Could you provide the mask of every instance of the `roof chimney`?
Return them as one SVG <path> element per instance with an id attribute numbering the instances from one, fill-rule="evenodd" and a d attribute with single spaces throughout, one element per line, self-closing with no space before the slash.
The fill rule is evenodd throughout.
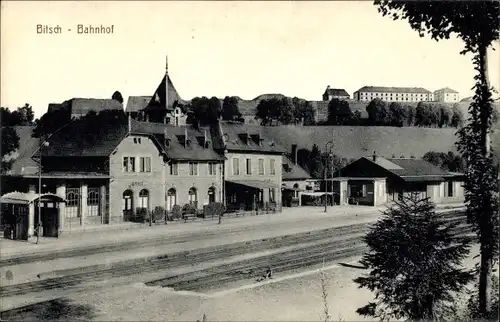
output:
<path id="1" fill-rule="evenodd" d="M 292 144 L 292 150 L 291 152 L 292 156 L 292 160 L 295 165 L 297 164 L 297 159 L 298 159 L 297 157 L 298 153 L 297 144 Z"/>
<path id="2" fill-rule="evenodd" d="M 166 126 L 164 129 L 164 142 L 166 147 L 169 147 L 170 145 L 170 139 L 168 137 L 168 132 Z"/>
<path id="3" fill-rule="evenodd" d="M 377 155 L 375 150 L 373 153 L 373 154 L 372 158 L 375 163 L 377 160 Z"/>
<path id="4" fill-rule="evenodd" d="M 129 111 L 128 116 L 128 132 L 130 133 L 132 130 L 132 126 L 131 115 Z"/>
<path id="5" fill-rule="evenodd" d="M 185 141 L 184 144 L 186 148 L 188 145 L 188 140 L 189 142 L 187 128 L 185 128 L 184 134 L 185 138 Z"/>
<path id="6" fill-rule="evenodd" d="M 205 148 L 208 148 L 208 139 L 207 132 L 208 131 L 204 130 L 204 138 L 203 143 Z"/>

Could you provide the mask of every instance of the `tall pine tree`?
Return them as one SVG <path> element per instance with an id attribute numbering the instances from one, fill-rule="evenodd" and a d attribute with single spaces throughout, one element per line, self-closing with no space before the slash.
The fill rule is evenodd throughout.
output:
<path id="1" fill-rule="evenodd" d="M 376 317 L 383 319 L 432 320 L 438 317 L 442 309 L 452 309 L 448 304 L 453 303 L 453 292 L 459 292 L 472 278 L 472 273 L 461 268 L 460 263 L 468 254 L 470 240 L 462 237 L 456 237 L 453 229 L 459 224 L 447 222 L 435 212 L 435 206 L 426 198 L 422 199 L 417 193 L 412 193 L 385 211 L 382 218 L 375 223 L 364 239 L 369 249 L 360 262 L 370 270 L 369 275 L 354 279 L 360 288 L 366 288 L 375 293 L 376 302 L 371 302 L 356 311 L 360 315 Z"/>

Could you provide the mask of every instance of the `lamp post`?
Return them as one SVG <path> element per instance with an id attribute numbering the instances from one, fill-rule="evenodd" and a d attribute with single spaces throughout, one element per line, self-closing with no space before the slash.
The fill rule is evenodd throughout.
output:
<path id="1" fill-rule="evenodd" d="M 325 190 L 325 209 L 324 211 L 326 214 L 327 210 L 327 204 L 328 206 L 327 197 L 328 187 L 327 178 L 328 160 L 328 158 L 331 154 L 331 149 L 333 148 L 333 144 L 334 145 L 332 141 L 328 141 L 325 145 L 325 153 L 327 153 L 329 146 L 330 148 L 330 155 L 327 156 L 325 161 L 324 164 L 324 172 Z"/>
<path id="2" fill-rule="evenodd" d="M 38 244 L 41 230 L 42 223 L 41 216 L 41 206 L 42 186 L 42 148 L 45 147 L 49 146 L 49 142 L 42 138 L 42 141 L 40 145 L 39 152 L 39 176 L 38 180 L 39 186 L 38 193 L 39 191 L 38 202 L 38 218 L 37 237 L 36 244 Z"/>

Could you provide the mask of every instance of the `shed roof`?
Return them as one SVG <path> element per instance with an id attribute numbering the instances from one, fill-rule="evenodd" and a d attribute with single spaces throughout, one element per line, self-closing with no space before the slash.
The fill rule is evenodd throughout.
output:
<path id="1" fill-rule="evenodd" d="M 293 163 L 289 158 L 285 157 L 283 157 L 282 178 L 282 180 L 303 180 L 310 179 L 311 177 L 300 165 L 296 164 Z"/>
<path id="2" fill-rule="evenodd" d="M 5 194 L 0 197 L 0 203 L 21 204 L 28 204 L 38 200 L 40 196 L 43 202 L 43 200 L 62 202 L 66 202 L 66 200 L 57 195 L 48 193 L 39 195 L 40 194 L 34 193 L 15 192 L 11 192 Z"/>

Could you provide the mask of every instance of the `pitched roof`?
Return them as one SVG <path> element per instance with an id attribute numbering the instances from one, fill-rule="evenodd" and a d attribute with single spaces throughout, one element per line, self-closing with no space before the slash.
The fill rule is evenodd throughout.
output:
<path id="1" fill-rule="evenodd" d="M 164 75 L 159 85 L 152 97 L 146 109 L 153 107 L 158 106 L 163 109 L 172 110 L 175 102 L 182 103 L 186 103 L 180 96 L 174 86 L 171 80 L 170 76 L 168 76 L 168 102 L 165 102 L 165 99 L 167 75 Z"/>
<path id="2" fill-rule="evenodd" d="M 432 93 L 432 92 L 424 88 L 418 87 L 392 87 L 372 86 L 364 86 L 358 90 L 357 92 L 379 92 L 398 93 Z"/>
<path id="3" fill-rule="evenodd" d="M 128 132 L 128 126 L 126 121 L 120 121 L 108 123 L 104 126 L 90 126 L 90 122 L 95 122 L 94 118 L 83 118 L 75 120 L 55 133 L 48 139 L 49 145 L 43 149 L 43 156 L 78 157 L 102 157 L 109 156 L 122 140 L 124 139 Z"/>
<path id="4" fill-rule="evenodd" d="M 331 88 L 327 87 L 325 94 L 335 96 L 345 96 L 349 97 L 350 96 L 345 89 L 341 89 Z"/>
<path id="5" fill-rule="evenodd" d="M 444 175 L 448 177 L 449 173 L 434 165 L 422 159 L 402 158 L 391 158 L 389 159 L 378 156 L 375 161 L 370 157 L 366 157 L 364 158 L 376 164 L 390 172 L 400 177 L 406 181 L 423 181 L 442 180 Z"/>
<path id="6" fill-rule="evenodd" d="M 287 151 L 282 147 L 276 144 L 274 140 L 270 139 L 263 133 L 262 128 L 264 127 L 257 125 L 251 125 L 225 121 L 219 122 L 222 133 L 222 138 L 214 138 L 214 148 L 224 150 L 224 140 L 226 144 L 225 148 L 229 151 L 239 151 L 263 153 L 283 154 Z M 218 131 L 212 131 L 214 136 L 218 137 Z M 259 144 L 261 138 L 263 144 Z M 251 138 L 247 140 L 247 135 Z"/>
<path id="7" fill-rule="evenodd" d="M 435 91 L 435 92 L 442 91 L 445 93 L 457 93 L 458 95 L 458 91 L 452 89 L 448 87 L 444 87 L 446 88 L 442 88 Z"/>
<path id="8" fill-rule="evenodd" d="M 94 111 L 98 113 L 105 110 L 123 110 L 123 105 L 119 102 L 113 99 L 86 98 L 73 98 L 61 104 L 63 105 L 69 105 L 71 110 L 71 114 L 77 114 L 86 115 L 89 111 Z"/>
<path id="9" fill-rule="evenodd" d="M 282 179 L 285 180 L 301 180 L 310 179 L 311 177 L 302 167 L 297 164 L 295 164 L 287 157 L 283 157 L 282 175 Z"/>
<path id="10" fill-rule="evenodd" d="M 13 161 L 11 168 L 7 173 L 9 175 L 22 175 L 29 174 L 38 173 L 38 164 L 31 158 L 33 154 L 38 150 L 40 139 L 31 137 L 34 126 L 15 126 L 14 128 L 19 138 L 19 148 L 8 156 L 6 158 Z"/>
<path id="11" fill-rule="evenodd" d="M 139 122 L 132 119 L 132 132 L 152 135 L 157 141 L 165 152 L 168 158 L 176 160 L 211 161 L 209 160 L 220 161 L 224 160 L 224 157 L 217 153 L 213 148 L 213 141 L 209 127 L 201 127 L 197 130 L 192 126 L 175 126 L 167 124 L 144 122 Z M 168 148 L 165 143 L 165 132 L 170 142 Z M 185 146 L 186 133 L 190 141 L 189 145 Z M 205 134 L 209 143 L 207 147 L 204 147 Z"/>
<path id="12" fill-rule="evenodd" d="M 125 111 L 128 112 L 137 112 L 143 109 L 148 105 L 151 100 L 152 96 L 129 96 L 126 107 Z"/>

